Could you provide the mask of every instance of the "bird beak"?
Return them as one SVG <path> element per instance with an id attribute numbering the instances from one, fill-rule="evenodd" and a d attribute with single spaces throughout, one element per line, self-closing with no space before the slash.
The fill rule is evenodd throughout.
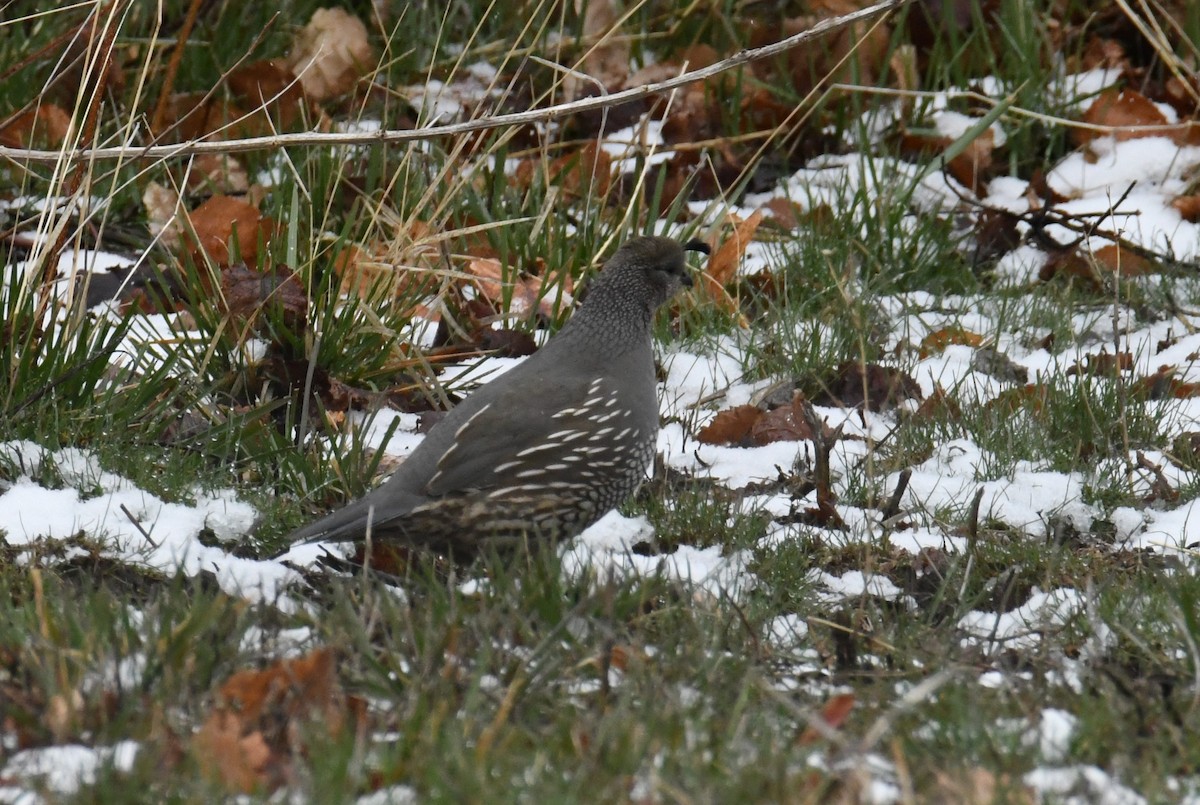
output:
<path id="1" fill-rule="evenodd" d="M 680 279 L 681 284 L 686 287 L 690 288 L 694 286 L 694 280 L 692 276 L 688 273 L 684 273 Z"/>

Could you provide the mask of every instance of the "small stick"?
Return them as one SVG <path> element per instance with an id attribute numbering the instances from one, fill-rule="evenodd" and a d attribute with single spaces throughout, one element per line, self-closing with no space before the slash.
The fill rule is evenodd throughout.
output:
<path id="1" fill-rule="evenodd" d="M 127 507 L 123 502 L 119 508 L 150 545 L 156 549 L 161 546 L 155 541 Z"/>

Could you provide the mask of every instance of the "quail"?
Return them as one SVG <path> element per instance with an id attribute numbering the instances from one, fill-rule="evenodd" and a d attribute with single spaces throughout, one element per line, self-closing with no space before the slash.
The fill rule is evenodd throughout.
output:
<path id="1" fill-rule="evenodd" d="M 360 499 L 291 534 L 289 542 L 362 540 L 370 530 L 372 540 L 423 548 L 461 560 L 474 556 L 484 546 L 501 551 L 533 541 L 554 542 L 571 538 L 628 498 L 639 487 L 653 458 L 659 421 L 651 326 L 656 309 L 692 281 L 685 262 L 686 250 L 709 252 L 701 241 L 680 242 L 664 237 L 637 237 L 623 243 L 592 282 L 581 306 L 563 328 L 532 356 L 467 397 L 441 420 L 385 483 Z"/>

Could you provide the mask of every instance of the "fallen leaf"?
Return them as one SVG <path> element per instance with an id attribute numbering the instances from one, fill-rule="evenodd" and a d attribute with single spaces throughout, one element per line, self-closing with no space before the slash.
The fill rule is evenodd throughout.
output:
<path id="1" fill-rule="evenodd" d="M 624 13 L 620 0 L 589 0 L 586 5 L 582 33 L 586 50 L 580 65 L 581 71 L 597 81 L 608 91 L 619 90 L 629 75 L 630 53 L 630 40 L 622 35 L 618 25 Z M 569 74 L 564 82 L 569 101 L 577 98 L 587 91 L 585 82 Z"/>
<path id="2" fill-rule="evenodd" d="M 308 298 L 299 276 L 285 266 L 275 266 L 265 272 L 248 268 L 244 263 L 221 269 L 222 298 L 236 331 L 244 335 L 252 331 L 263 332 L 262 315 L 268 312 L 280 318 L 293 334 L 301 335 L 307 328 Z"/>
<path id="3" fill-rule="evenodd" d="M 221 140 L 230 138 L 236 133 L 229 125 L 243 116 L 242 111 L 232 103 L 205 93 L 179 93 L 171 96 L 164 111 L 160 127 L 152 129 L 154 136 L 161 139 L 171 135 L 170 139 L 176 141 L 207 139 Z"/>
<path id="4" fill-rule="evenodd" d="M 184 231 L 184 240 L 197 264 L 203 263 L 206 257 L 217 265 L 228 265 L 232 258 L 229 245 L 235 234 L 239 259 L 249 264 L 257 263 L 260 238 L 265 243 L 273 234 L 275 223 L 247 202 L 229 196 L 219 195 L 211 198 L 187 215 L 191 231 Z"/>
<path id="5" fill-rule="evenodd" d="M 298 76 L 305 95 L 318 102 L 350 92 L 358 81 L 375 63 L 374 51 L 370 43 L 366 26 L 355 16 L 340 8 L 318 8 L 313 14 L 307 26 L 298 33 L 288 60 L 292 72 Z"/>
<path id="6" fill-rule="evenodd" d="M 272 753 L 260 731 L 245 731 L 242 719 L 237 714 L 223 711 L 213 714 L 201 727 L 194 737 L 192 743 L 193 752 L 202 771 L 210 779 L 219 783 L 226 791 L 248 793 L 268 786 L 268 766 L 272 758 Z"/>
<path id="7" fill-rule="evenodd" d="M 160 236 L 160 242 L 169 249 L 176 249 L 181 243 L 183 228 L 180 213 L 179 195 L 172 189 L 153 181 L 148 183 L 142 194 L 142 200 L 146 215 L 149 230 L 152 236 Z"/>
<path id="8" fill-rule="evenodd" d="M 764 211 L 758 208 L 747 219 L 736 223 L 733 233 L 711 254 L 705 270 L 700 276 L 699 290 L 701 294 L 730 312 L 738 312 L 737 302 L 725 290 L 725 285 L 733 280 L 745 251 L 764 216 Z"/>
<path id="9" fill-rule="evenodd" d="M 200 190 L 206 190 L 215 194 L 245 194 L 249 189 L 249 182 L 246 170 L 236 158 L 227 154 L 202 154 L 194 157 L 186 174 L 186 187 L 189 192 L 194 193 Z"/>
<path id="10" fill-rule="evenodd" d="M 227 81 L 230 90 L 245 108 L 256 110 L 249 120 L 243 122 L 241 133 L 248 136 L 269 134 L 274 131 L 290 131 L 300 119 L 301 106 L 304 95 L 302 86 L 288 65 L 281 60 L 263 60 L 240 67 L 230 74 Z"/>
<path id="11" fill-rule="evenodd" d="M 795 741 L 798 746 L 810 745 L 824 739 L 827 732 L 831 730 L 836 731 L 844 724 L 855 704 L 857 697 L 852 693 L 834 695 L 824 706 L 818 718 L 828 729 L 824 730 L 809 724 Z"/>
<path id="12" fill-rule="evenodd" d="M 1175 198 L 1170 205 L 1177 210 L 1183 219 L 1189 222 L 1194 223 L 1200 222 L 1200 193 Z"/>
<path id="13" fill-rule="evenodd" d="M 1134 89 L 1106 89 L 1090 105 L 1081 118 L 1085 123 L 1116 129 L 1110 132 L 1078 128 L 1072 131 L 1072 135 L 1076 144 L 1084 144 L 1100 136 L 1113 135 L 1119 141 L 1145 137 L 1162 136 L 1177 138 L 1181 133 L 1178 127 L 1170 126 L 1163 112 L 1150 100 Z"/>
<path id="14" fill-rule="evenodd" d="M 797 93 L 803 96 L 820 86 L 830 83 L 851 83 L 869 86 L 875 85 L 887 62 L 891 37 L 890 26 L 868 21 L 854 24 L 791 48 L 788 53 L 791 78 Z M 784 19 L 781 27 L 769 26 L 764 33 L 773 39 L 783 38 L 810 29 L 822 20 L 858 11 L 862 6 L 850 0 L 818 0 L 809 6 L 815 13 Z"/>
<path id="15" fill-rule="evenodd" d="M 976 193 L 982 192 L 992 171 L 992 154 L 994 150 L 994 132 L 989 128 L 981 132 L 958 154 L 946 163 L 945 169 L 956 181 Z M 900 153 L 907 158 L 925 161 L 942 153 L 955 142 L 952 138 L 905 132 L 901 137 L 899 145 Z"/>
<path id="16" fill-rule="evenodd" d="M 193 738 L 191 748 L 193 756 L 207 777 L 231 792 L 247 793 L 257 790 L 273 790 L 287 780 L 292 759 L 303 752 L 305 730 L 319 726 L 329 737 L 337 737 L 350 724 L 360 727 L 365 718 L 365 702 L 344 693 L 337 680 L 334 651 L 324 648 L 300 658 L 281 661 L 265 669 L 241 671 L 234 674 L 220 687 L 212 712 Z"/>
<path id="17" fill-rule="evenodd" d="M 933 786 L 928 793 L 930 803 L 934 805 L 989 805 L 996 802 L 1011 803 L 1015 805 L 1032 805 L 1040 800 L 1030 788 L 1014 781 L 1007 773 L 998 777 L 992 771 L 978 767 L 948 771 L 935 770 Z"/>
<path id="18" fill-rule="evenodd" d="M 549 316 L 553 314 L 560 292 L 562 304 L 571 304 L 574 285 L 569 272 L 553 271 L 546 273 L 544 277 L 529 276 L 504 279 L 504 268 L 500 261 L 493 258 L 473 258 L 466 264 L 465 271 L 472 276 L 472 282 L 484 298 L 488 300 L 497 311 L 503 309 L 506 288 L 508 292 L 508 314 L 519 317 L 526 317 L 535 311 L 541 315 Z"/>
<path id="19" fill-rule="evenodd" d="M 790 403 L 769 410 L 754 423 L 751 429 L 751 436 L 754 443 L 760 446 L 783 441 L 813 440 L 813 432 L 804 414 L 804 410 L 807 400 L 803 394 L 795 393 Z"/>
<path id="20" fill-rule="evenodd" d="M 612 180 L 612 157 L 593 142 L 588 143 L 576 152 L 559 157 L 548 164 L 534 158 L 521 160 L 512 179 L 518 187 L 528 188 L 540 170 L 544 170 L 548 185 L 557 185 L 569 194 L 576 197 L 588 195 L 599 197 L 607 196 Z"/>
<path id="21" fill-rule="evenodd" d="M 751 436 L 752 429 L 764 413 L 756 406 L 747 404 L 720 411 L 715 415 L 714 419 L 697 434 L 698 441 L 707 444 L 737 446 L 751 446 L 754 442 Z"/>
<path id="22" fill-rule="evenodd" d="M 929 333 L 921 342 L 918 355 L 923 359 L 935 354 L 940 354 L 950 345 L 964 345 L 972 347 L 979 347 L 983 342 L 983 337 L 977 334 L 965 330 L 957 326 L 952 326 Z"/>
<path id="23" fill-rule="evenodd" d="M 1101 375 L 1108 376 L 1132 370 L 1134 366 L 1134 358 L 1131 352 L 1127 351 L 1115 354 L 1105 352 L 1084 356 L 1084 361 L 1076 363 L 1067 369 L 1066 375 L 1087 375 L 1094 376 Z"/>
<path id="24" fill-rule="evenodd" d="M 28 148 L 36 146 L 55 148 L 62 145 L 70 128 L 70 115 L 59 106 L 49 103 L 44 103 L 13 118 L 0 128 L 0 146 L 15 148 Z"/>
<path id="25" fill-rule="evenodd" d="M 1081 280 L 1095 291 L 1103 291 L 1107 277 L 1113 275 L 1128 277 L 1147 275 L 1157 270 L 1157 266 L 1149 260 L 1118 244 L 1108 244 L 1089 253 L 1082 247 L 1070 250 L 1063 250 L 1051 256 L 1039 271 L 1039 279 L 1045 282 L 1060 276 Z"/>
<path id="26" fill-rule="evenodd" d="M 924 399 L 919 384 L 909 375 L 901 370 L 876 364 L 864 364 L 857 361 L 846 361 L 837 367 L 832 376 L 823 384 L 824 392 L 813 400 L 814 405 L 854 408 L 864 407 L 870 411 L 883 411 L 906 399 Z"/>

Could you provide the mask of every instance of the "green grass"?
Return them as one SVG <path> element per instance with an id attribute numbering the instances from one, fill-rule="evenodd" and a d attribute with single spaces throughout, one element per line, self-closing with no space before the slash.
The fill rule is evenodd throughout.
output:
<path id="1" fill-rule="evenodd" d="M 1107 374 L 1046 377 L 1038 394 L 982 406 L 965 386 L 944 389 L 951 402 L 931 411 L 894 414 L 896 427 L 842 483 L 845 505 L 879 505 L 890 473 L 922 463 L 946 440 L 969 438 L 988 453 L 981 482 L 1005 477 L 1023 461 L 1088 477 L 1085 499 L 1102 513 L 1087 534 L 1060 527 L 1030 535 L 958 506 L 872 526 L 867 536 L 800 524 L 770 548 L 760 543 L 770 518 L 744 512 L 736 493 L 672 476 L 649 483 L 624 511 L 648 516 L 657 534 L 644 551 L 664 559 L 682 546 L 745 552 L 756 584 L 738 597 L 680 583 L 667 571 L 617 579 L 598 572 L 568 579 L 548 551 L 506 562 L 487 558 L 447 579 L 444 568 L 416 566 L 397 591 L 372 574 L 316 574 L 301 613 L 227 596 L 210 576 L 168 576 L 108 560 L 94 534 L 29 551 L 0 541 L 0 737 L 0 769 L 17 748 L 139 740 L 142 753 L 129 773 L 108 769 L 66 801 L 208 801 L 224 795 L 188 747 L 230 675 L 325 645 L 336 651 L 338 684 L 368 701 L 368 728 L 331 735 L 320 720 L 295 722 L 286 783 L 315 802 L 342 802 L 391 784 L 411 785 L 426 801 L 854 801 L 866 753 L 903 767 L 919 799 L 945 789 L 945 778 L 985 769 L 997 776 L 998 797 L 1021 798 L 1021 775 L 1045 762 L 1022 736 L 1052 706 L 1079 719 L 1065 762 L 1096 764 L 1152 801 L 1171 800 L 1168 778 L 1196 776 L 1197 581 L 1183 561 L 1113 546 L 1115 507 L 1144 508 L 1127 475 L 1128 450 L 1171 449 L 1174 408 Z M 40 327 L 39 284 L 11 273 L 0 303 L 0 439 L 87 448 L 105 466 L 163 500 L 189 502 L 199 490 L 233 487 L 263 515 L 240 556 L 268 556 L 293 528 L 369 488 L 382 459 L 303 391 L 309 370 L 370 393 L 404 389 L 440 405 L 461 392 L 404 341 L 411 308 L 436 288 L 454 321 L 468 321 L 467 305 L 451 288 L 466 255 L 495 254 L 511 272 L 568 271 L 581 286 L 614 244 L 669 217 L 690 237 L 720 232 L 682 209 L 706 184 L 705 164 L 677 198 L 653 167 L 606 190 L 570 188 L 540 169 L 567 151 L 534 149 L 509 130 L 409 147 L 301 147 L 245 155 L 247 171 L 279 170 L 261 208 L 281 225 L 265 252 L 298 274 L 309 304 L 303 324 L 273 313 L 241 329 L 211 287 L 213 269 L 154 251 L 190 316 L 164 344 L 139 347 L 128 339 L 135 317 L 62 309 L 68 329 Z M 839 209 L 812 212 L 796 230 L 762 227 L 779 249 L 772 286 L 741 282 L 740 309 L 753 327 L 735 334 L 737 315 L 692 296 L 659 318 L 658 337 L 702 353 L 732 334 L 747 345 L 747 380 L 786 380 L 815 395 L 831 369 L 848 360 L 912 369 L 920 348 L 893 333 L 900 296 L 923 291 L 949 322 L 986 321 L 978 336 L 1061 353 L 1077 345 L 1076 315 L 1106 327 L 1117 300 L 1143 325 L 1198 304 L 1200 287 L 1181 270 L 1096 290 L 1062 280 L 1025 288 L 999 283 L 973 262 L 957 224 L 914 209 L 914 187 L 881 178 L 881 192 L 850 194 Z M 376 119 L 395 127 L 411 112 L 398 88 L 432 79 L 452 82 L 476 58 L 525 70 L 502 109 L 550 96 L 560 73 L 521 60 L 582 28 L 568 4 L 528 3 L 519 17 L 478 4 L 410 4 L 397 19 L 367 22 L 380 55 L 375 92 L 329 106 L 334 119 Z M 1096 4 L 1071 3 L 1069 35 L 1054 27 L 1049 3 L 1003 0 L 998 23 L 954 29 L 924 52 L 919 89 L 934 91 L 992 74 L 1017 91 L 1014 106 L 1046 116 L 1069 115 L 1044 89 L 1056 75 L 1050 54 L 1078 57 L 1092 28 L 1116 25 Z M 238 62 L 281 57 L 318 3 L 250 4 L 206 3 L 175 78 L 175 91 L 207 91 Z M 146 181 L 177 185 L 181 163 L 98 163 L 79 189 L 109 200 L 91 219 L 11 210 L 0 228 L 63 225 L 88 245 L 121 243 L 136 253 L 149 242 L 140 197 Z M 632 54 L 663 58 L 703 42 L 726 54 L 748 44 L 737 3 L 631 5 Z M 148 65 L 146 86 L 107 93 L 97 129 L 106 143 L 152 110 L 187 3 L 170 2 L 156 42 L 148 9 L 133 3 L 116 41 L 125 66 Z M 786 177 L 835 132 L 865 138 L 860 116 L 889 98 L 820 90 L 801 124 L 764 147 L 765 168 L 727 181 L 730 201 L 773 171 Z M 970 611 L 1011 612 L 1037 591 L 1063 587 L 1086 596 L 1088 610 L 1044 632 L 1032 648 L 965 643 L 958 621 Z M 0 85 L 0 120 L 23 107 L 59 68 L 33 53 L 83 20 L 83 10 L 66 10 L 0 29 L 0 64 L 29 63 Z M 333 262 L 349 244 L 387 246 L 382 262 L 420 266 L 429 283 L 396 296 L 381 284 L 358 298 L 341 298 Z M 996 156 L 1015 176 L 1048 166 L 1072 147 L 1063 128 L 1032 117 L 1005 115 L 1009 144 Z M 714 128 L 724 136 L 756 129 L 746 105 L 762 81 L 780 104 L 800 102 L 789 72 L 726 82 Z M 901 589 L 900 598 L 828 597 L 815 574 L 880 573 Z M 51 166 L 0 165 L 0 197 L 49 195 L 63 178 Z M 913 523 L 966 539 L 966 549 L 903 553 L 892 545 Z M 851 691 L 856 705 L 833 737 L 805 733 L 833 696 Z M 522 186 L 494 166 L 508 155 L 535 160 L 535 179 Z M 791 645 L 768 639 L 771 623 L 795 615 L 808 627 Z M 560 327 L 570 310 L 559 306 L 545 322 L 530 316 L 509 323 L 523 333 Z M 50 488 L 64 485 L 63 471 L 47 462 L 34 479 Z M 1010 672 L 1002 689 L 976 683 L 983 668 Z M 943 670 L 947 678 L 909 703 L 903 694 Z M 6 265 L 27 254 L 5 237 L 0 252 Z M 271 363 L 248 359 L 255 338 L 267 343 Z M 124 372 L 107 373 L 110 356 L 129 351 Z M 905 121 L 925 126 L 927 113 L 918 99 Z M 6 6 L 6 19 L 34 12 L 37 3 Z M 568 42 L 554 58 L 570 64 L 582 51 Z M 0 463 L 0 484 L 19 479 L 18 468 Z M 1195 35 L 1200 20 L 1190 8 L 1179 22 Z M 898 25 L 888 55 L 909 41 Z M 894 154 L 886 137 L 874 153 Z"/>

